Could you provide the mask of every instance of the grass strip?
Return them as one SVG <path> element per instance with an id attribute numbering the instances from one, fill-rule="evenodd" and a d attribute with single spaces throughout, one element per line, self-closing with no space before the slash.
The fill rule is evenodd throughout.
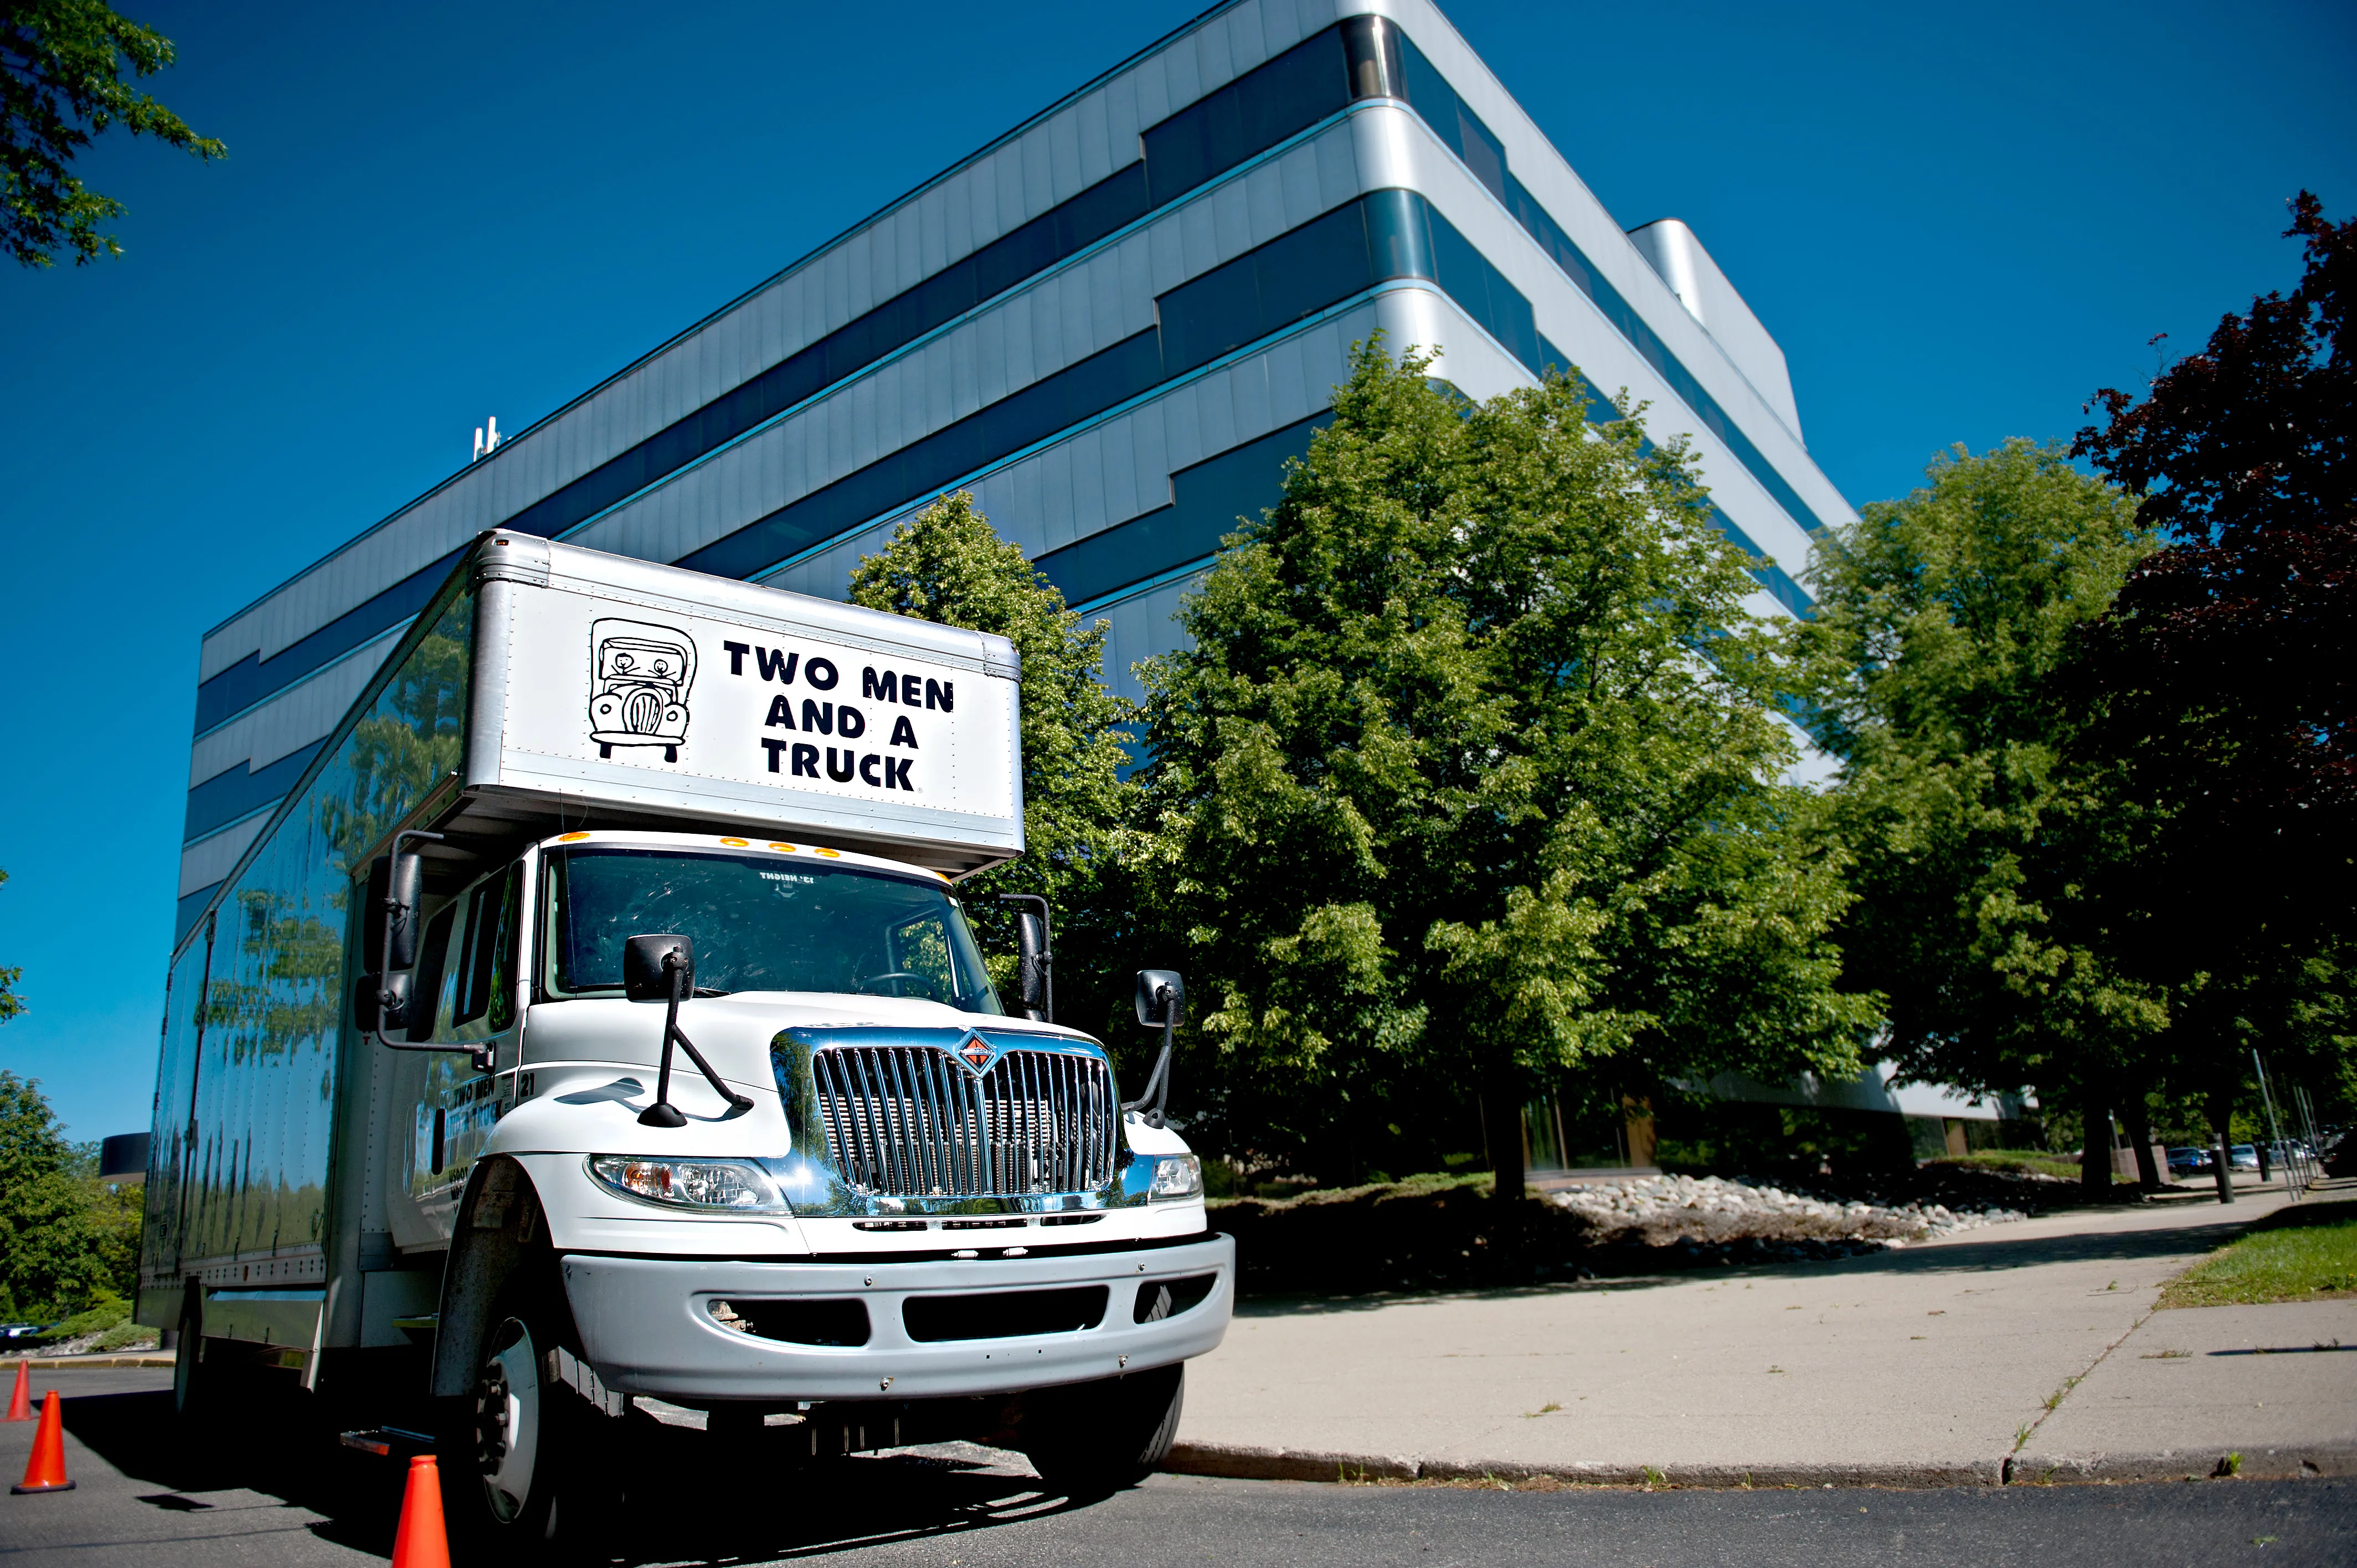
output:
<path id="1" fill-rule="evenodd" d="M 2282 1209 L 2165 1287 L 2158 1305 L 2163 1308 L 2266 1304 L 2357 1297 L 2357 1203 L 2335 1202 Z"/>
<path id="2" fill-rule="evenodd" d="M 2043 1151 L 1990 1149 L 1960 1155 L 1943 1156 L 1925 1163 L 1931 1165 L 1960 1169 L 2048 1176 L 2074 1182 L 2080 1179 L 2082 1166 L 2076 1155 L 2058 1155 Z M 2136 1178 L 2114 1174 L 2115 1184 L 2135 1182 Z"/>

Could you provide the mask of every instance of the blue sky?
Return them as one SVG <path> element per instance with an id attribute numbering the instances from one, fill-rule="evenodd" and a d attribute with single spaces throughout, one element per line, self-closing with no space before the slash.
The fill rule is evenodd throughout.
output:
<path id="1" fill-rule="evenodd" d="M 77 1138 L 147 1125 L 201 632 L 463 464 L 486 413 L 513 432 L 1195 13 L 1200 4 L 843 6 L 561 4 L 315 7 L 123 1 L 181 48 L 156 91 L 232 155 L 212 166 L 112 137 L 83 159 L 89 182 L 129 203 L 119 262 L 0 275 L 0 530 L 11 563 L 0 657 L 13 682 L 0 737 L 0 962 L 22 965 L 30 1012 L 0 1029 L 0 1066 L 41 1078 Z M 2336 5 L 1688 5 L 1662 9 L 1449 0 L 1448 15 L 1624 226 L 1674 215 L 1691 223 L 1787 351 L 1812 455 L 1855 503 L 1904 492 L 1944 445 L 2069 435 L 2097 385 L 2141 386 L 2158 332 L 2190 350 L 2224 312 L 2297 275 L 2282 203 L 2308 185 L 2339 219 L 2357 206 L 2357 12 Z"/>

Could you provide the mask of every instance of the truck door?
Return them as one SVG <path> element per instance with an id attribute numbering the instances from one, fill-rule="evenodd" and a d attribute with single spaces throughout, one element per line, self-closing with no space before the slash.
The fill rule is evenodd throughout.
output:
<path id="1" fill-rule="evenodd" d="M 466 1055 L 436 1053 L 411 1058 L 425 1064 L 407 1136 L 405 1187 L 415 1219 L 431 1237 L 447 1242 L 453 1230 L 455 1206 L 500 1109 L 500 1087 L 517 1061 L 517 976 L 519 970 L 523 876 L 521 864 L 507 866 L 466 889 L 430 921 L 421 959 L 418 994 L 436 997 L 431 1031 L 412 1030 L 410 1039 L 490 1046 L 495 1069 L 479 1074 Z M 425 991 L 429 970 L 435 990 Z"/>

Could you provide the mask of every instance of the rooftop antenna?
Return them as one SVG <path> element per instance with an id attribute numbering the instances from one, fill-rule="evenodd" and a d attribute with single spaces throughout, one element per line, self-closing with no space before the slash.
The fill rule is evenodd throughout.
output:
<path id="1" fill-rule="evenodd" d="M 501 437 L 497 430 L 495 416 L 490 416 L 487 421 L 487 427 L 477 427 L 474 433 L 474 447 L 471 461 L 477 461 L 490 454 L 500 442 Z"/>

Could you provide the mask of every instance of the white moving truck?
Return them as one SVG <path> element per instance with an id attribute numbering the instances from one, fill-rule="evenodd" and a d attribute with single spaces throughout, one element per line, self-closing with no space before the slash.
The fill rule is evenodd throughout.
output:
<path id="1" fill-rule="evenodd" d="M 454 1499 L 492 1541 L 543 1542 L 580 1529 L 645 1396 L 707 1412 L 711 1438 L 814 1455 L 964 1435 L 1022 1448 L 1049 1480 L 1074 1491 L 1125 1484 L 1161 1456 L 1176 1431 L 1185 1360 L 1219 1344 L 1232 1307 L 1232 1241 L 1207 1230 L 1200 1165 L 1159 1113 L 1178 977 L 1141 975 L 1139 1019 L 1165 1029 L 1147 1098 L 1124 1106 L 1103 1044 L 1047 1016 L 1044 910 L 1024 918 L 1021 994 L 1005 1006 L 985 973 L 954 880 L 1022 852 L 1017 656 L 1005 639 L 498 532 L 471 550 L 274 812 L 174 957 L 154 1116 L 139 1316 L 177 1334 L 176 1402 L 191 1409 L 264 1368 L 388 1426 L 425 1407 Z"/>

